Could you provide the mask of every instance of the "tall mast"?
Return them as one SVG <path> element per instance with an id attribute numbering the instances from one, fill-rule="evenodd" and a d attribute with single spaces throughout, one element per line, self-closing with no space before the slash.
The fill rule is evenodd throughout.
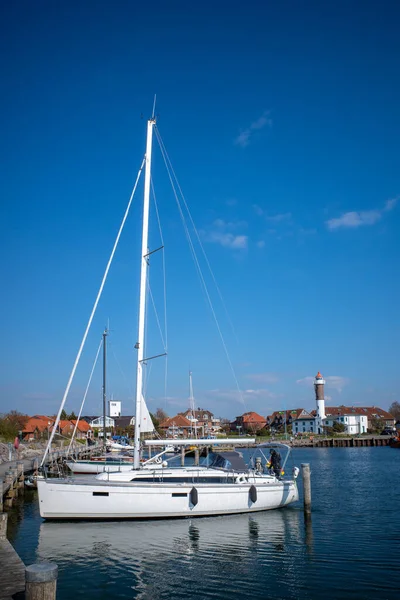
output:
<path id="1" fill-rule="evenodd" d="M 102 388 L 103 394 L 103 444 L 105 448 L 106 442 L 106 340 L 108 333 L 108 329 L 106 328 L 103 333 L 103 384 Z"/>
<path id="2" fill-rule="evenodd" d="M 194 421 L 195 437 L 197 440 L 197 420 L 195 414 L 194 401 L 193 388 L 192 377 L 192 373 L 193 372 L 189 371 L 189 394 L 190 408 L 192 419 L 191 418 L 192 430 L 193 428 L 193 423 Z"/>
<path id="3" fill-rule="evenodd" d="M 135 424 L 134 445 L 134 468 L 138 470 L 140 463 L 140 439 L 141 405 L 143 390 L 143 369 L 144 347 L 144 333 L 145 327 L 146 305 L 147 272 L 148 268 L 148 234 L 151 169 L 152 140 L 153 128 L 156 120 L 153 118 L 148 121 L 147 128 L 147 133 L 145 177 L 144 188 L 143 216 L 142 237 L 141 269 L 140 284 L 139 307 L 138 340 L 135 346 L 138 351 L 137 355 L 136 386 Z"/>

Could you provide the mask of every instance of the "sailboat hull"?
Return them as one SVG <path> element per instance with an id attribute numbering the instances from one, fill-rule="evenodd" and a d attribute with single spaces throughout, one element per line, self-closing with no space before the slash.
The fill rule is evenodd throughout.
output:
<path id="1" fill-rule="evenodd" d="M 190 517 L 255 512 L 274 509 L 288 505 L 298 500 L 298 489 L 295 481 L 278 481 L 255 485 L 250 483 L 240 484 L 154 484 L 134 483 L 121 485 L 92 481 L 77 483 L 54 479 L 38 479 L 39 504 L 41 517 L 48 519 L 129 519 Z"/>

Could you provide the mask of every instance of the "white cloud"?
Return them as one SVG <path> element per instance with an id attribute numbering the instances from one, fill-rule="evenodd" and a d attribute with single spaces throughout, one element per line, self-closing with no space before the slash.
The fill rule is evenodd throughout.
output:
<path id="1" fill-rule="evenodd" d="M 303 385 L 311 387 L 313 385 L 314 381 L 314 377 L 310 376 L 309 376 L 296 380 L 296 383 L 300 385 Z"/>
<path id="2" fill-rule="evenodd" d="M 326 221 L 326 225 L 329 230 L 335 230 L 341 228 L 357 228 L 361 226 L 373 225 L 374 224 L 381 220 L 385 212 L 389 212 L 394 209 L 398 201 L 398 197 L 386 201 L 385 206 L 381 209 L 376 209 L 365 211 L 352 211 L 344 213 L 339 217 L 330 219 Z"/>
<path id="3" fill-rule="evenodd" d="M 242 235 L 235 235 L 231 233 L 226 233 L 219 231 L 210 231 L 207 237 L 207 241 L 214 243 L 220 244 L 221 246 L 233 249 L 243 249 L 247 248 L 248 240 L 248 236 Z"/>
<path id="4" fill-rule="evenodd" d="M 258 248 L 264 248 L 265 246 L 265 241 L 263 240 L 259 240 L 261 241 L 258 241 L 256 245 L 257 245 Z"/>
<path id="5" fill-rule="evenodd" d="M 251 138 L 255 132 L 262 129 L 267 126 L 270 127 L 272 126 L 272 120 L 270 117 L 270 111 L 265 111 L 258 119 L 250 124 L 250 126 L 245 129 L 239 134 L 235 140 L 235 144 L 243 147 L 247 147 L 250 143 Z"/>
<path id="6" fill-rule="evenodd" d="M 268 216 L 266 216 L 267 221 L 273 222 L 276 223 L 283 221 L 287 221 L 287 220 L 291 219 L 292 215 L 290 212 L 285 212 L 287 213 L 282 213 L 274 215 Z"/>
<path id="7" fill-rule="evenodd" d="M 238 402 L 249 401 L 253 400 L 274 399 L 279 398 L 283 395 L 272 392 L 264 387 L 260 389 L 248 389 L 240 391 L 236 389 L 232 390 L 224 390 L 218 389 L 210 390 L 206 392 L 207 396 L 215 398 L 226 399 Z"/>
<path id="8" fill-rule="evenodd" d="M 350 380 L 348 378 L 340 376 L 326 376 L 324 378 L 326 382 L 326 387 L 329 389 L 334 389 L 340 393 L 344 386 L 348 385 Z M 314 383 L 314 377 L 310 376 L 305 377 L 297 380 L 296 383 L 300 385 L 305 385 L 303 386 L 311 387 Z"/>
<path id="9" fill-rule="evenodd" d="M 255 204 L 254 203 L 252 207 L 254 211 L 258 216 L 262 216 L 264 213 L 264 211 L 259 205 Z"/>
<path id="10" fill-rule="evenodd" d="M 280 380 L 279 379 L 276 374 L 267 372 L 263 373 L 255 373 L 246 375 L 246 378 L 256 382 L 263 383 L 275 383 Z"/>
<path id="11" fill-rule="evenodd" d="M 246 249 L 248 244 L 248 236 L 243 234 L 236 234 L 231 231 L 236 229 L 246 227 L 247 223 L 243 221 L 233 222 L 228 222 L 221 219 L 216 219 L 209 230 L 203 233 L 204 237 L 207 242 L 220 244 L 222 246 L 227 248 L 239 250 Z"/>
<path id="12" fill-rule="evenodd" d="M 329 376 L 325 378 L 327 383 L 327 386 L 331 389 L 335 389 L 339 392 L 341 392 L 344 386 L 345 386 L 349 383 L 349 379 L 344 377 L 338 376 Z"/>
<path id="13" fill-rule="evenodd" d="M 397 205 L 399 198 L 400 197 L 396 197 L 386 201 L 384 209 L 386 211 L 391 211 Z"/>

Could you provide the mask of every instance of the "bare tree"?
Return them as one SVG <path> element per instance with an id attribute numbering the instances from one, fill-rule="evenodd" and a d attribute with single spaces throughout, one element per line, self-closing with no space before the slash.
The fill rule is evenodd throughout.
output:
<path id="1" fill-rule="evenodd" d="M 396 420 L 400 420 L 400 402 L 396 401 L 394 401 L 389 407 L 388 411 Z"/>
<path id="2" fill-rule="evenodd" d="M 155 415 L 156 418 L 160 423 L 168 418 L 168 416 L 166 412 L 161 408 L 157 408 Z"/>

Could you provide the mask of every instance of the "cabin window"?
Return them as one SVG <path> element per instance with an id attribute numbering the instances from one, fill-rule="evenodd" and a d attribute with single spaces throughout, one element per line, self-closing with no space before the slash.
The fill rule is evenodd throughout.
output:
<path id="1" fill-rule="evenodd" d="M 186 497 L 189 495 L 186 493 L 172 493 L 172 497 Z"/>
<path id="2" fill-rule="evenodd" d="M 109 493 L 107 492 L 93 492 L 93 496 L 109 496 Z"/>

